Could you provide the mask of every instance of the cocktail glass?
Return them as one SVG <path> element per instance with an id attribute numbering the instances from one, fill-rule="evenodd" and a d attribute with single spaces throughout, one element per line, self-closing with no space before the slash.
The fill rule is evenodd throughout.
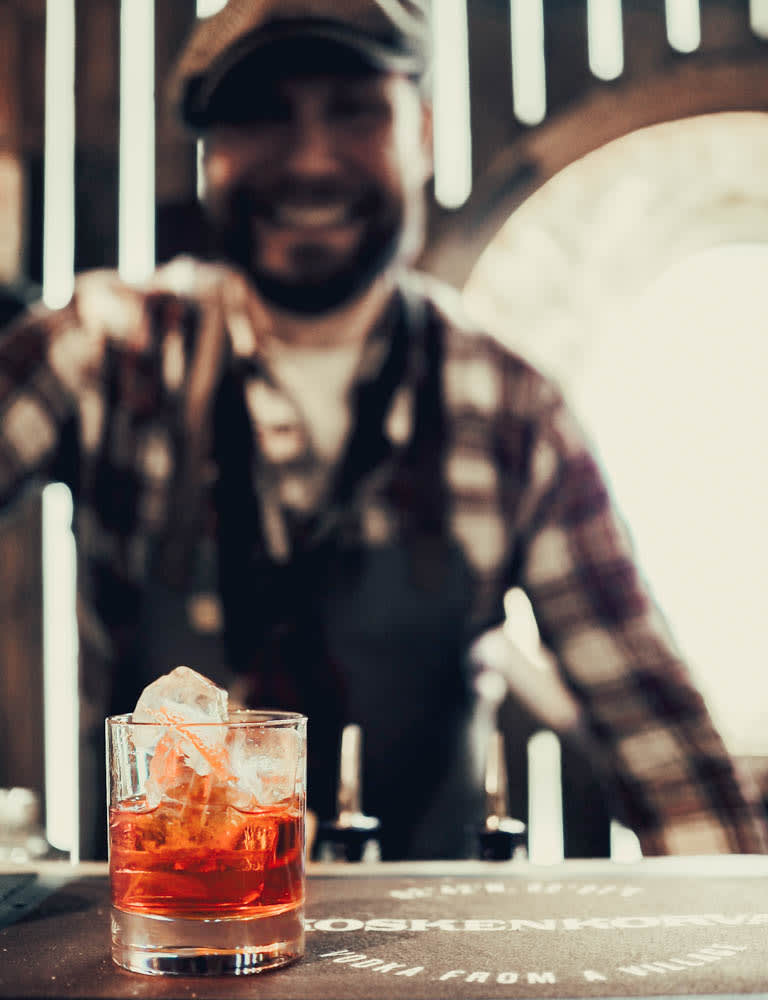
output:
<path id="1" fill-rule="evenodd" d="M 106 719 L 108 786 L 109 863 L 111 891 L 112 958 L 118 965 L 139 973 L 184 975 L 246 974 L 279 967 L 300 958 L 304 949 L 306 717 L 295 713 L 267 711 L 232 711 L 225 722 L 160 724 L 132 721 L 130 714 Z"/>

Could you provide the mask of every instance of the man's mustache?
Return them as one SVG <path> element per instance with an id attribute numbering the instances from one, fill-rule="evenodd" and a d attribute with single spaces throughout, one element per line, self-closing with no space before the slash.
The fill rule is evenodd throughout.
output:
<path id="1" fill-rule="evenodd" d="M 349 203 L 355 212 L 365 212 L 374 210 L 380 204 L 381 198 L 374 192 L 356 185 L 344 183 L 334 179 L 318 179 L 313 181 L 285 182 L 277 184 L 265 189 L 244 182 L 232 189 L 227 200 L 231 211 L 248 215 L 269 215 L 276 205 L 286 204 L 308 208 L 323 207 L 330 204 Z"/>

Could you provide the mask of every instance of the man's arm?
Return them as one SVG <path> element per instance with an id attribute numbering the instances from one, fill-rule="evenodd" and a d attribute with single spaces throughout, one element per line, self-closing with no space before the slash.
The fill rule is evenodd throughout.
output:
<path id="1" fill-rule="evenodd" d="M 17 320 L 0 339 L 0 506 L 11 502 L 29 482 L 54 478 L 69 481 L 65 462 L 61 461 L 65 428 L 73 426 L 77 413 L 76 396 L 73 389 L 52 364 L 52 352 L 60 338 L 69 336 L 76 324 L 76 316 L 72 307 L 54 313 L 39 306 Z"/>
<path id="2" fill-rule="evenodd" d="M 11 325 L 0 340 L 0 504 L 10 501 L 28 481 L 57 478 L 71 485 L 77 474 L 77 449 L 81 438 L 86 441 L 98 435 L 104 404 L 102 400 L 105 356 L 111 348 L 134 359 L 153 352 L 151 321 L 145 293 L 122 282 L 114 270 L 84 272 L 76 281 L 74 295 L 67 306 L 55 311 L 38 304 Z M 129 385 L 136 365 L 124 365 L 124 381 Z"/>
<path id="3" fill-rule="evenodd" d="M 604 752 L 606 768 L 619 795 L 622 818 L 638 834 L 644 854 L 693 853 L 762 853 L 768 850 L 768 831 L 757 796 L 743 776 L 739 776 L 700 694 L 638 572 L 627 533 L 614 510 L 603 477 L 575 421 L 557 393 L 545 387 L 536 421 L 530 458 L 531 482 L 524 511 L 521 583 L 531 600 L 542 637 L 557 657 L 566 681 L 584 708 L 591 734 Z"/>
<path id="4" fill-rule="evenodd" d="M 110 270 L 86 272 L 78 277 L 73 298 L 67 307 L 53 312 L 39 305 L 17 321 L 0 340 L 0 505 L 9 502 L 28 481 L 53 477 L 70 483 L 77 473 L 75 456 L 64 433 L 71 426 L 86 448 L 96 446 L 106 407 L 116 403 L 129 414 L 158 417 L 159 398 L 162 394 L 183 397 L 183 429 L 189 443 L 184 456 L 193 467 L 200 464 L 212 395 L 231 343 L 234 355 L 251 355 L 255 350 L 255 333 L 264 327 L 263 310 L 238 274 L 181 258 L 162 268 L 142 287 L 129 286 Z M 103 397 L 108 370 L 118 377 L 117 397 L 110 402 Z M 191 351 L 180 327 L 194 334 Z M 111 353 L 112 365 L 105 363 Z"/>

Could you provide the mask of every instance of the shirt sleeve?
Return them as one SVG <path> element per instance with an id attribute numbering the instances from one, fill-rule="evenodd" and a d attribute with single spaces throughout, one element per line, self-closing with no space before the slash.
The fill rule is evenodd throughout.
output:
<path id="1" fill-rule="evenodd" d="M 159 406 L 174 368 L 179 386 L 183 381 L 186 362 L 181 318 L 190 323 L 198 316 L 190 302 L 159 286 L 153 300 L 144 292 L 121 281 L 117 273 L 107 269 L 85 272 L 78 277 L 71 303 L 57 311 L 35 306 L 0 338 L 0 505 L 10 502 L 29 481 L 59 480 L 76 487 L 84 453 L 92 457 L 101 448 L 107 422 L 119 423 L 118 461 L 123 472 L 137 463 L 129 427 L 145 422 Z M 159 347 L 162 342 L 167 349 L 163 355 Z M 172 327 L 176 338 L 167 336 Z M 145 474 L 136 466 L 135 475 Z M 178 344 L 175 356 L 170 348 Z"/>
<path id="2" fill-rule="evenodd" d="M 768 851 L 768 832 L 757 794 L 747 776 L 739 774 L 661 614 L 638 571 L 627 531 L 616 513 L 600 469 L 574 417 L 559 394 L 550 385 L 540 392 L 530 451 L 529 484 L 525 498 L 520 580 L 531 601 L 543 641 L 554 651 L 565 679 L 584 709 L 588 730 L 603 753 L 605 766 L 618 796 L 620 818 L 638 834 L 645 855 L 670 854 L 761 853 Z"/>
<path id="3" fill-rule="evenodd" d="M 0 505 L 6 505 L 14 499 L 28 483 L 53 479 L 70 480 L 75 473 L 74 463 L 66 460 L 65 453 L 71 443 L 68 438 L 77 418 L 77 396 L 74 386 L 77 364 L 76 357 L 70 361 L 71 380 L 60 370 L 55 361 L 66 341 L 79 339 L 74 311 L 71 307 L 60 311 L 33 310 L 14 323 L 0 338 Z"/>

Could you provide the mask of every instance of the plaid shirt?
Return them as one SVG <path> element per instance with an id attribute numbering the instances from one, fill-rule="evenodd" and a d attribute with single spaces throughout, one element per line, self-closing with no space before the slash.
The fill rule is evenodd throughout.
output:
<path id="1" fill-rule="evenodd" d="M 439 619 L 463 645 L 503 619 L 503 596 L 511 586 L 521 586 L 530 598 L 543 641 L 551 649 L 605 760 L 623 805 L 623 818 L 639 835 L 644 853 L 762 852 L 766 846 L 764 821 L 732 761 L 636 569 L 627 535 L 610 502 L 605 481 L 557 387 L 498 342 L 466 327 L 449 292 L 412 274 L 365 346 L 355 382 L 353 431 L 337 468 L 324 469 L 296 404 L 273 378 L 244 303 L 249 294 L 240 277 L 186 261 L 182 293 L 147 311 L 150 348 L 132 360 L 118 346 L 138 320 L 120 301 L 77 295 L 64 311 L 31 313 L 0 342 L 0 500 L 7 504 L 29 480 L 62 479 L 74 490 L 79 557 L 81 654 L 98 663 L 83 669 L 86 691 L 97 704 L 115 664 L 135 656 L 142 592 L 154 578 L 197 598 L 198 630 L 215 632 L 222 600 L 229 666 L 248 676 L 253 698 L 291 701 L 290 684 L 315 683 L 317 697 L 333 698 L 333 682 L 274 668 L 259 679 L 259 655 L 297 606 L 311 607 L 327 580 L 351 571 L 342 555 L 398 546 L 428 578 L 434 548 L 448 541 L 462 554 L 462 601 Z M 190 423 L 190 396 L 201 314 L 193 292 L 203 284 L 217 289 L 226 307 L 227 361 L 215 402 L 202 407 L 209 420 Z M 326 553 L 325 577 L 308 571 L 317 552 Z M 314 504 L 318 482 L 325 483 L 319 511 Z"/>

